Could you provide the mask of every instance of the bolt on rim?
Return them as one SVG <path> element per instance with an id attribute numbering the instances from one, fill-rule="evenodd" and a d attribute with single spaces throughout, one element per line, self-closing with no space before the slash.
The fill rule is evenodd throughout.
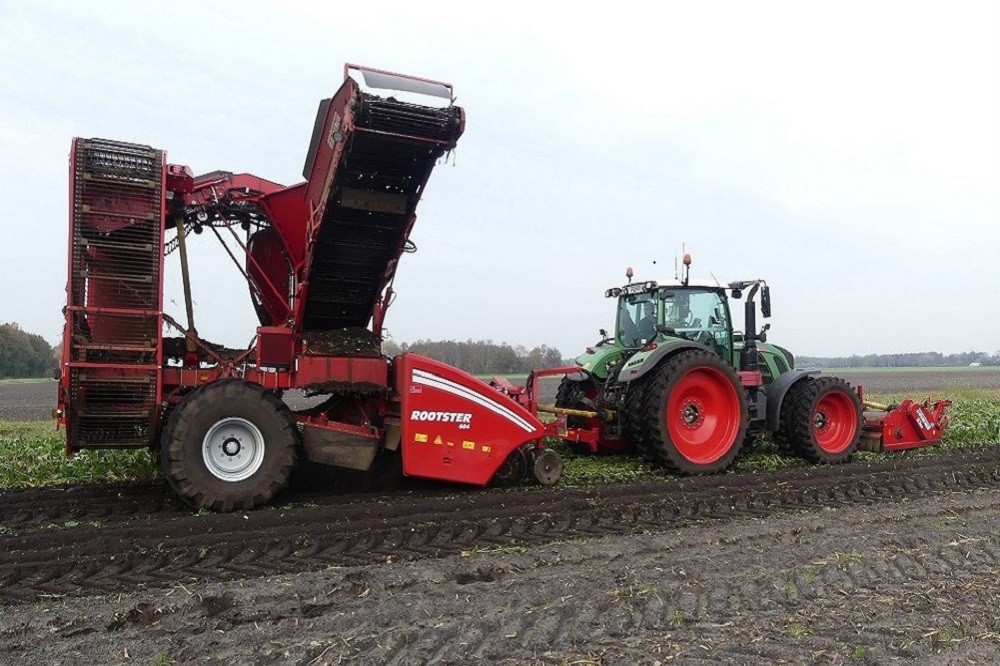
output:
<path id="1" fill-rule="evenodd" d="M 257 472 L 263 463 L 265 447 L 264 438 L 260 430 L 251 422 L 243 418 L 231 417 L 216 422 L 208 431 L 203 440 L 202 449 L 204 462 L 209 472 L 218 479 L 229 482 L 239 482 L 247 479 Z"/>

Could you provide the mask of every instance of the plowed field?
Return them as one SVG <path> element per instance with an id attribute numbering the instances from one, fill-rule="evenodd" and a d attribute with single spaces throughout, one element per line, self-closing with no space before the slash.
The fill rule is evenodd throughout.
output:
<path id="1" fill-rule="evenodd" d="M 243 514 L 199 515 L 184 507 L 165 486 L 97 486 L 0 492 L 0 663 L 282 663 L 293 664 L 752 663 L 997 663 L 1000 659 L 1000 448 L 986 447 L 979 451 L 884 459 L 877 462 L 592 487 L 482 491 L 410 486 L 391 494 L 347 495 L 293 487 L 275 507 Z"/>

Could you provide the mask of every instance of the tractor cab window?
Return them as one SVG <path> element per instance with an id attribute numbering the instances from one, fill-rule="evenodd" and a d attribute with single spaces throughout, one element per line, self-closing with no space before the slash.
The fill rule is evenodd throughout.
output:
<path id="1" fill-rule="evenodd" d="M 626 347 L 639 347 L 654 339 L 656 335 L 657 313 L 656 314 L 657 299 L 654 293 L 642 293 L 623 296 L 619 301 L 617 336 L 620 343 Z"/>
<path id="2" fill-rule="evenodd" d="M 662 307 L 664 314 L 664 325 L 673 330 L 673 335 L 704 344 L 727 359 L 732 349 L 732 335 L 728 309 L 724 293 L 717 290 L 688 288 L 690 289 L 668 289 L 661 292 Z"/>

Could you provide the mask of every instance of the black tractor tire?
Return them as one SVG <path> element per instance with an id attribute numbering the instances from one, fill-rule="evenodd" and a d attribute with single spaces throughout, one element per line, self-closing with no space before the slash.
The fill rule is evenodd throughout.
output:
<path id="1" fill-rule="evenodd" d="M 747 433 L 740 445 L 736 460 L 744 460 L 754 452 L 760 445 L 760 433 Z"/>
<path id="2" fill-rule="evenodd" d="M 651 443 L 646 420 L 646 403 L 649 393 L 650 383 L 645 377 L 631 381 L 626 395 L 624 407 L 620 412 L 627 438 L 635 447 L 637 452 L 645 459 L 650 462 L 658 462 L 658 456 L 657 451 Z"/>
<path id="3" fill-rule="evenodd" d="M 556 396 L 555 405 L 558 408 L 593 411 L 595 410 L 595 406 L 586 402 L 586 390 L 594 385 L 592 380 L 576 381 L 571 380 L 567 377 L 563 377 L 558 387 Z M 587 428 L 587 419 L 580 416 L 567 416 L 567 428 Z"/>
<path id="4" fill-rule="evenodd" d="M 650 446 L 655 450 L 660 463 L 670 470 L 682 474 L 707 474 L 725 471 L 736 458 L 747 433 L 749 415 L 746 394 L 735 371 L 721 357 L 707 350 L 685 350 L 670 358 L 659 367 L 650 385 L 646 401 L 646 421 Z"/>
<path id="5" fill-rule="evenodd" d="M 196 508 L 225 512 L 250 509 L 267 503 L 286 486 L 296 461 L 296 451 L 299 446 L 299 432 L 289 409 L 277 396 L 258 385 L 239 379 L 224 379 L 201 387 L 187 395 L 172 412 L 162 434 L 160 457 L 162 469 L 172 488 L 188 503 Z"/>
<path id="6" fill-rule="evenodd" d="M 781 407 L 783 427 L 783 437 L 795 453 L 812 462 L 831 464 L 848 462 L 856 450 L 863 432 L 863 411 L 860 399 L 847 381 L 836 377 L 811 377 L 797 383 L 789 390 Z"/>

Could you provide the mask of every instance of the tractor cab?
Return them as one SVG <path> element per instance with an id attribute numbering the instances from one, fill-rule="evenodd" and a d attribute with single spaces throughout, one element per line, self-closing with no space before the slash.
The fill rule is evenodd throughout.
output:
<path id="1" fill-rule="evenodd" d="M 662 283 L 654 282 L 643 283 L 644 290 L 637 293 L 625 293 L 626 286 L 619 295 L 615 340 L 623 349 L 640 349 L 649 345 L 681 340 L 686 340 L 704 345 L 731 363 L 734 359 L 733 331 L 725 288 L 715 283 L 692 284 L 684 285 L 675 280 Z"/>
<path id="2" fill-rule="evenodd" d="M 645 364 L 657 365 L 667 350 L 698 345 L 716 354 L 737 371 L 760 372 L 765 385 L 794 367 L 793 356 L 786 350 L 766 342 L 769 324 L 757 331 L 757 298 L 759 294 L 761 315 L 770 318 L 770 290 L 764 281 L 759 279 L 722 283 L 717 280 L 691 279 L 688 274 L 690 255 L 685 255 L 683 275 L 669 280 L 634 281 L 631 267 L 625 272 L 629 283 L 605 290 L 605 297 L 618 299 L 614 332 L 577 359 L 577 364 L 601 381 L 614 377 L 624 367 L 631 374 Z M 730 298 L 743 301 L 744 315 L 743 330 L 734 322 L 729 302 Z"/>

